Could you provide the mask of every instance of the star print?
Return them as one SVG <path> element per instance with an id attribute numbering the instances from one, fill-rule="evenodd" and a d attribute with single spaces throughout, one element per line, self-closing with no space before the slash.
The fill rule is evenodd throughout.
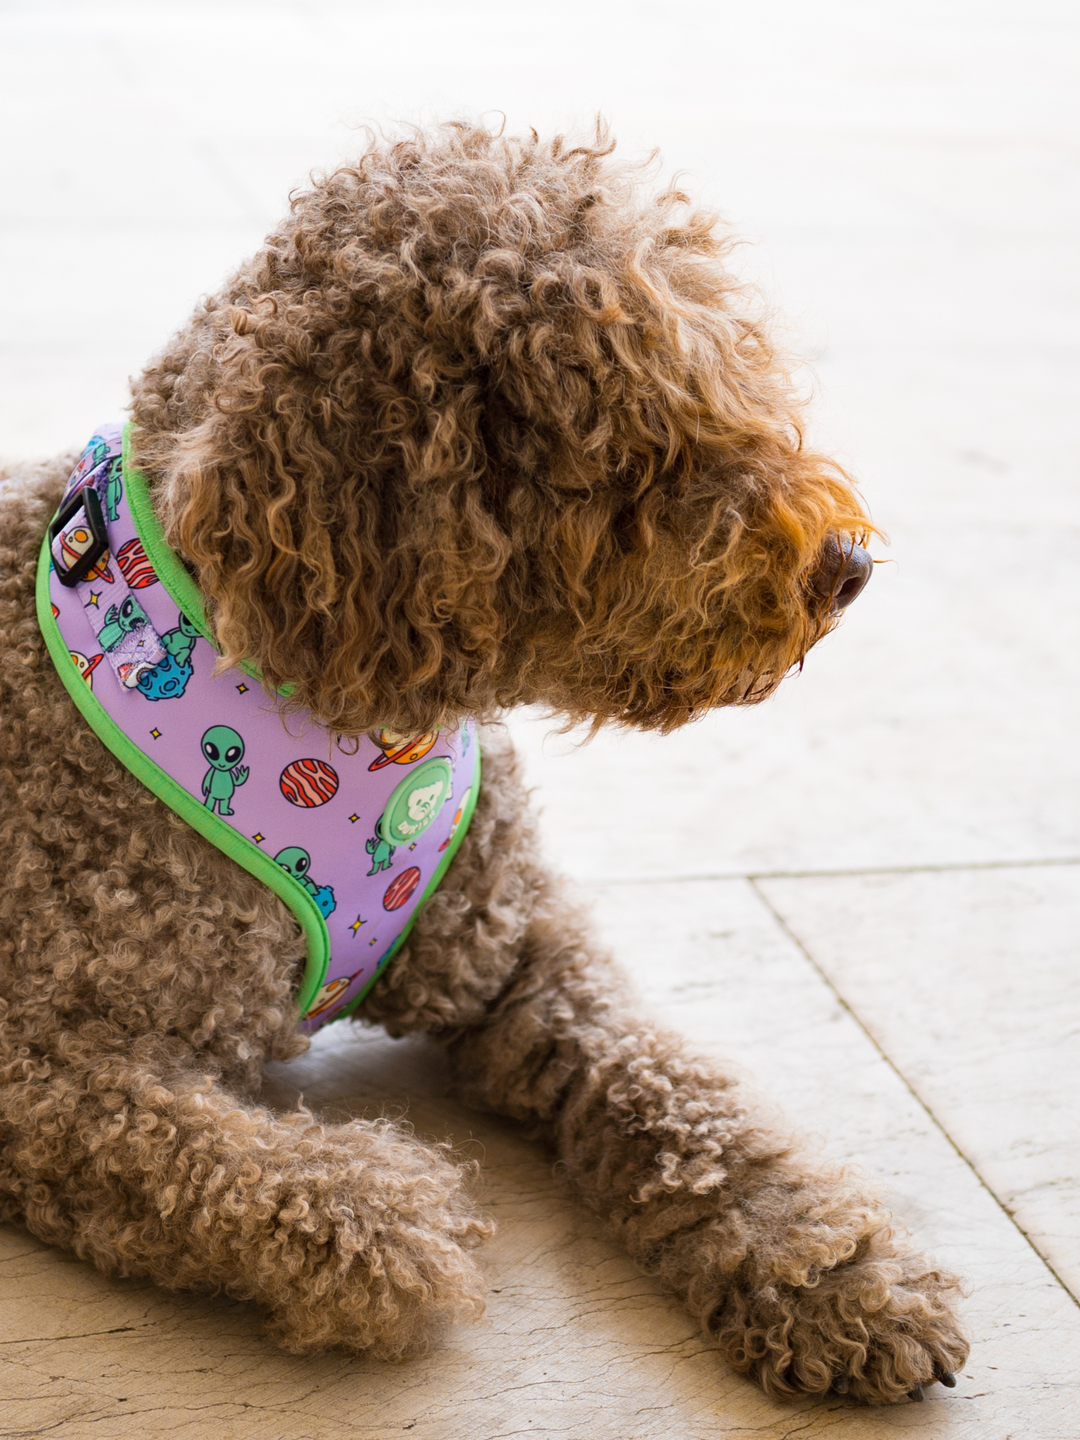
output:
<path id="1" fill-rule="evenodd" d="M 355 935 L 366 921 L 365 921 L 358 915 L 355 921 L 349 927 Z"/>
<path id="2" fill-rule="evenodd" d="M 85 603 L 84 608 L 88 608 L 92 606 L 97 607 L 99 604 L 100 596 L 100 592 L 95 592 L 91 591 L 89 600 Z"/>
<path id="3" fill-rule="evenodd" d="M 349 817 L 351 823 L 356 823 L 360 818 L 359 814 L 354 814 Z"/>
<path id="4" fill-rule="evenodd" d="M 244 683 L 240 683 L 235 687 L 240 694 L 246 693 L 249 687 Z"/>
<path id="5" fill-rule="evenodd" d="M 162 732 L 154 727 L 150 732 L 153 738 L 160 738 Z"/>
<path id="6" fill-rule="evenodd" d="M 261 843 L 265 838 L 263 834 L 259 833 L 255 833 L 253 836 L 254 841 L 257 843 Z"/>

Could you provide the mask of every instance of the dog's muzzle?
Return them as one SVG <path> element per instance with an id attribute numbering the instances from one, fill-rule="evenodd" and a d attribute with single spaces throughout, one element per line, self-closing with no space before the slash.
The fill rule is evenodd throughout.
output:
<path id="1" fill-rule="evenodd" d="M 847 537 L 841 539 L 833 535 L 827 540 L 822 559 L 810 585 L 814 593 L 828 602 L 831 613 L 837 613 L 846 608 L 857 598 L 869 581 L 873 568 L 873 562 L 868 552 Z"/>

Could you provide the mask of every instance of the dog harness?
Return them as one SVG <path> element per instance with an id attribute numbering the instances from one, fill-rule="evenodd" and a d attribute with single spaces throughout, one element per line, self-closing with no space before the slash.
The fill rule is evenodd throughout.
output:
<path id="1" fill-rule="evenodd" d="M 197 584 L 163 537 L 144 477 L 129 461 L 130 427 L 109 426 L 94 434 L 73 472 L 42 546 L 36 583 L 39 622 L 57 672 L 86 720 L 112 753 L 170 808 L 285 900 L 305 932 L 309 954 L 299 997 L 300 1028 L 309 1032 L 354 1010 L 403 942 L 420 906 L 437 887 L 466 831 L 479 793 L 480 760 L 474 725 L 412 736 L 379 729 L 358 741 L 334 735 L 307 713 L 283 717 L 250 665 L 214 674 L 218 654 Z"/>

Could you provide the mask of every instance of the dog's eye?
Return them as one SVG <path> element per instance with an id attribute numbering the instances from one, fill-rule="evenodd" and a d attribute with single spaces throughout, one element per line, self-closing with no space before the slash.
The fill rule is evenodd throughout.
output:
<path id="1" fill-rule="evenodd" d="M 204 746 L 204 752 L 208 758 L 212 761 L 219 759 L 219 752 L 217 746 L 211 742 L 207 742 Z"/>
<path id="2" fill-rule="evenodd" d="M 231 763 L 239 759 L 242 752 L 239 746 L 231 746 L 225 751 L 225 759 Z"/>

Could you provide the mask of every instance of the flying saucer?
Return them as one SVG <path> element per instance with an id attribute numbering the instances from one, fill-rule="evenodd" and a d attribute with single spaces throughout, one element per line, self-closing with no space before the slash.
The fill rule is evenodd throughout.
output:
<path id="1" fill-rule="evenodd" d="M 317 994 L 311 1008 L 306 1012 L 305 1019 L 310 1019 L 323 1014 L 337 1003 L 351 984 L 354 977 L 342 976 L 323 986 Z"/>
<path id="2" fill-rule="evenodd" d="M 365 967 L 362 967 L 351 975 L 340 976 L 324 984 L 317 993 L 303 1019 L 309 1020 L 322 1015 L 341 1004 L 345 993 L 363 972 Z"/>
<path id="3" fill-rule="evenodd" d="M 93 689 L 92 673 L 105 657 L 100 653 L 90 658 L 79 652 L 69 651 L 70 656 L 80 674 L 87 682 L 91 689 Z"/>

